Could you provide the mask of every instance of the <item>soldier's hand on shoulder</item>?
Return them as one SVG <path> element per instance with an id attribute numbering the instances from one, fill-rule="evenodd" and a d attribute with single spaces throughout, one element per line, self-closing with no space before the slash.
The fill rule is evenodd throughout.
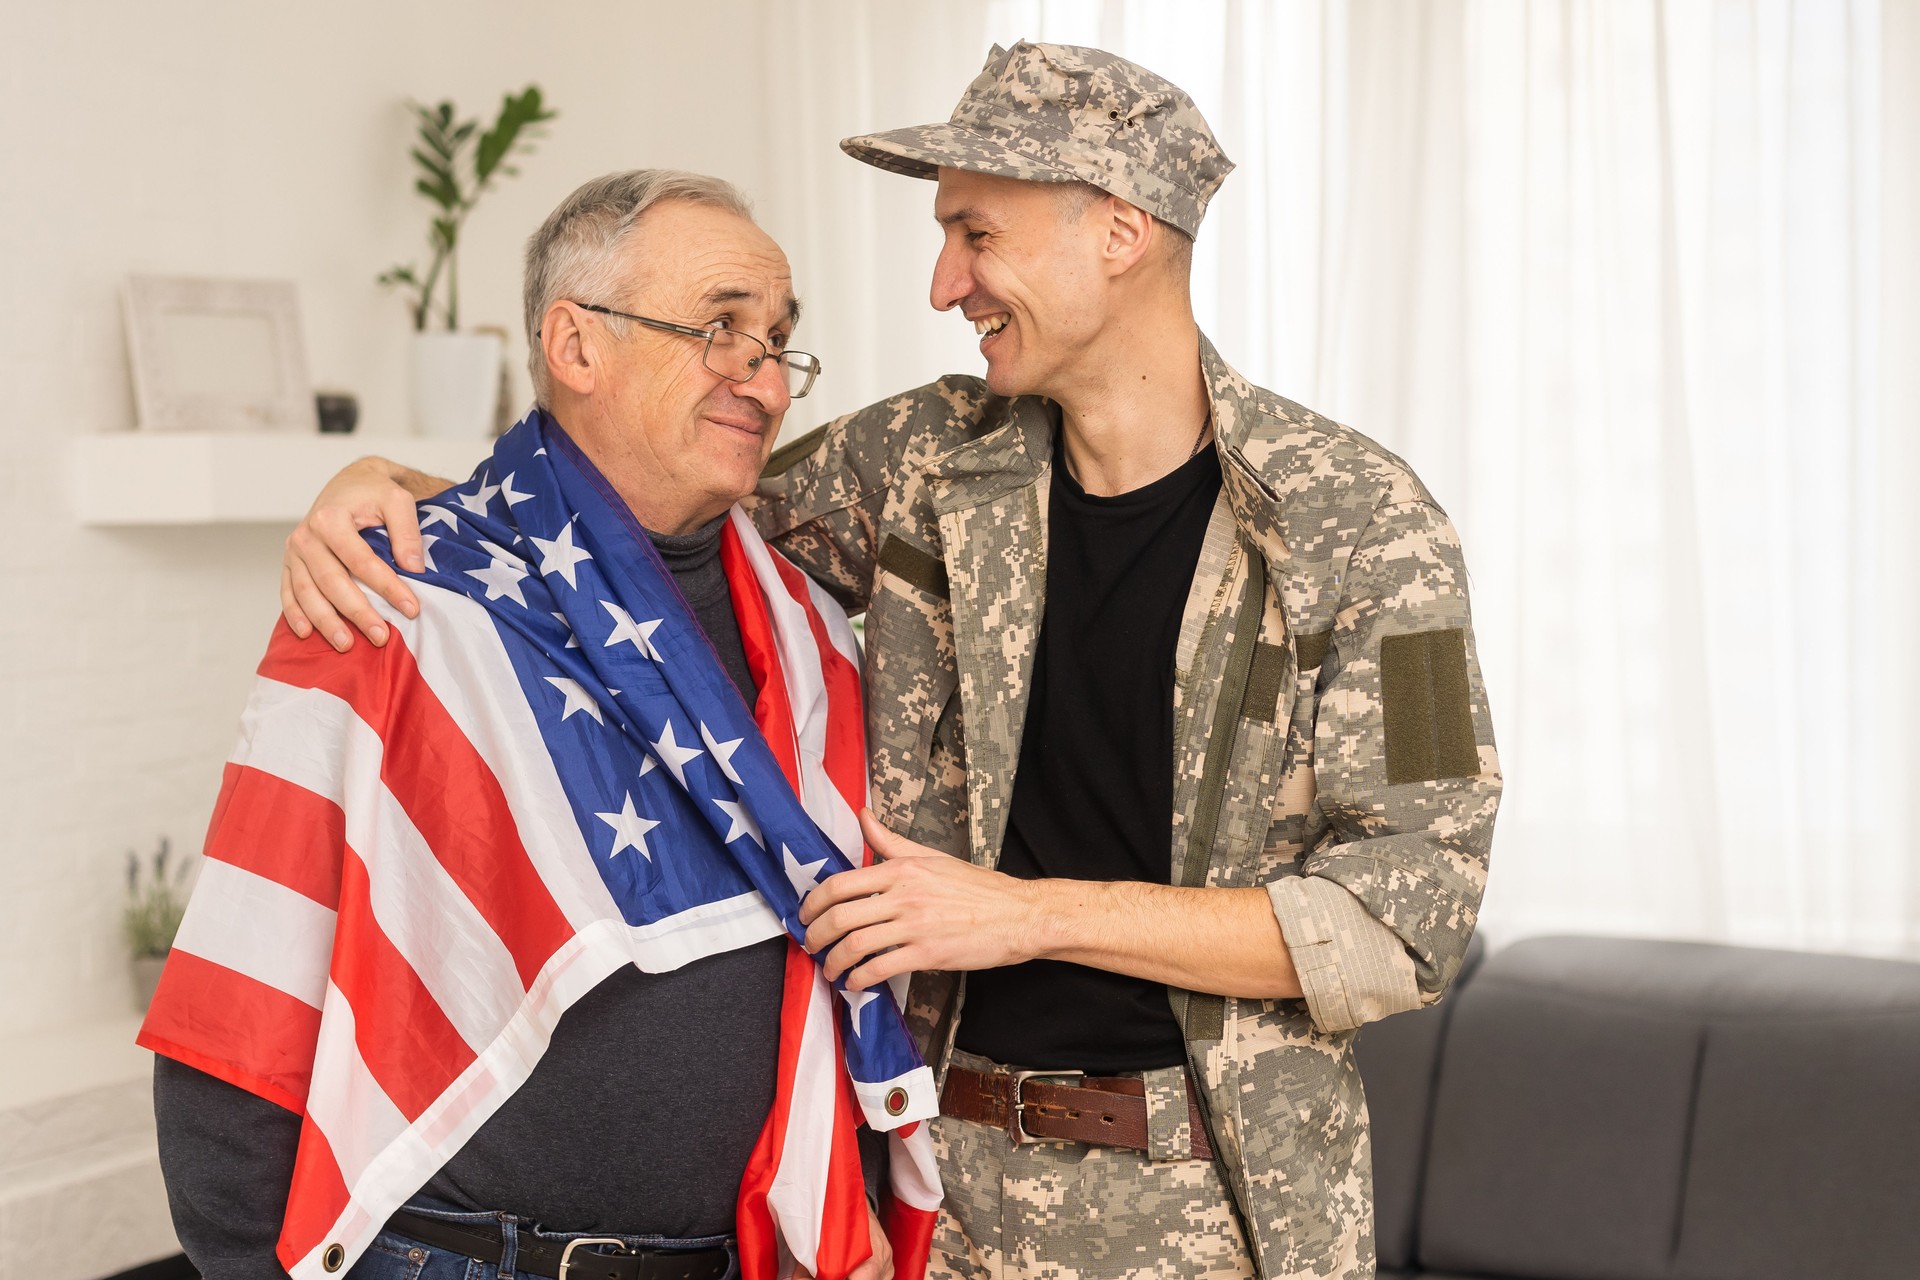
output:
<path id="1" fill-rule="evenodd" d="M 360 537 L 360 530 L 384 524 L 396 558 L 403 567 L 416 571 L 424 568 L 416 498 L 403 481 L 410 478 L 424 483 L 427 479 L 378 456 L 355 461 L 328 481 L 306 516 L 286 540 L 279 593 L 286 622 L 303 639 L 317 629 L 337 651 L 345 652 L 353 642 L 349 622 L 377 646 L 387 640 L 387 626 L 370 600 L 369 589 L 408 617 L 417 616 L 418 604 L 402 578 Z"/>

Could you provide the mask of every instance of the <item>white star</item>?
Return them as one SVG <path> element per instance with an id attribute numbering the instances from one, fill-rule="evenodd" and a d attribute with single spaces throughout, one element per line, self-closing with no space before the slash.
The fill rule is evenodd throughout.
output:
<path id="1" fill-rule="evenodd" d="M 439 536 L 422 533 L 421 538 L 421 552 L 423 561 L 427 570 L 437 572 L 437 568 L 432 555 L 431 548 L 434 543 L 441 540 Z"/>
<path id="2" fill-rule="evenodd" d="M 543 446 L 535 451 L 534 456 L 547 456 L 547 449 Z"/>
<path id="3" fill-rule="evenodd" d="M 562 718 L 563 723 L 574 713 L 583 711 L 590 715 L 595 721 L 604 725 L 602 713 L 597 703 L 583 686 L 573 679 L 561 677 L 547 677 L 545 681 L 563 693 L 564 699 Z"/>
<path id="4" fill-rule="evenodd" d="M 573 546 L 572 520 L 568 521 L 556 539 L 548 540 L 535 536 L 531 539 L 542 555 L 540 571 L 543 575 L 558 573 L 564 577 L 570 587 L 577 587 L 575 576 L 575 567 L 579 562 L 593 558 L 590 554 Z"/>
<path id="5" fill-rule="evenodd" d="M 474 494 L 456 494 L 457 501 L 472 514 L 485 516 L 492 497 L 499 492 L 499 486 L 487 483 L 487 474 L 483 472 L 482 481 Z"/>
<path id="6" fill-rule="evenodd" d="M 703 722 L 700 726 L 701 738 L 725 776 L 737 786 L 742 785 L 742 779 L 730 764 L 731 758 L 745 739 L 739 738 L 726 742 L 719 742 Z"/>
<path id="7" fill-rule="evenodd" d="M 531 499 L 535 495 L 517 492 L 513 489 L 513 482 L 516 473 L 509 473 L 501 487 L 501 496 L 509 508 L 521 502 Z"/>
<path id="8" fill-rule="evenodd" d="M 715 799 L 714 802 L 728 818 L 731 824 L 729 830 L 723 838 L 723 843 L 731 843 L 744 835 L 750 838 L 764 849 L 765 843 L 760 831 L 751 816 L 747 814 L 743 803 Z"/>
<path id="9" fill-rule="evenodd" d="M 782 855 L 785 873 L 799 898 L 804 900 L 807 894 L 819 886 L 818 869 L 826 865 L 827 859 L 823 858 L 810 864 L 802 864 L 794 856 L 788 846 L 782 843 Z"/>
<path id="10" fill-rule="evenodd" d="M 614 857 L 627 848 L 636 849 L 651 862 L 651 853 L 646 844 L 646 834 L 662 823 L 647 819 L 636 813 L 630 793 L 624 795 L 622 810 L 618 812 L 602 812 L 595 815 L 614 829 L 614 843 L 608 857 Z"/>
<path id="11" fill-rule="evenodd" d="M 486 569 L 465 571 L 487 585 L 486 598 L 490 601 L 507 595 L 524 608 L 526 604 L 519 585 L 520 581 L 528 576 L 528 571 L 506 551 L 483 539 L 480 544 L 494 559 Z"/>
<path id="12" fill-rule="evenodd" d="M 614 629 L 604 642 L 602 647 L 610 647 L 621 642 L 632 643 L 642 654 L 656 662 L 663 662 L 661 656 L 651 643 L 651 634 L 664 623 L 662 619 L 636 623 L 624 609 L 607 601 L 601 601 L 602 605 L 615 620 Z"/>
<path id="13" fill-rule="evenodd" d="M 564 612 L 555 612 L 551 615 L 560 622 L 568 631 L 568 636 L 564 648 L 578 648 L 579 644 L 577 639 L 572 633 L 570 624 Z"/>
<path id="14" fill-rule="evenodd" d="M 423 531 L 437 524 L 443 524 L 457 531 L 457 517 L 450 511 L 443 507 L 435 505 L 425 505 L 420 508 L 421 513 L 419 527 Z"/>
<path id="15" fill-rule="evenodd" d="M 650 755 L 645 755 L 637 776 L 644 777 L 654 769 L 657 765 L 655 758 Z"/>
<path id="16" fill-rule="evenodd" d="M 866 1006 L 879 997 L 879 992 L 874 990 L 856 992 L 843 988 L 838 992 L 846 1001 L 849 1007 L 849 1020 L 856 1036 L 862 1036 L 861 1026 L 863 1013 Z"/>
<path id="17" fill-rule="evenodd" d="M 683 765 L 704 753 L 701 748 L 683 747 L 676 742 L 673 725 L 669 719 L 660 740 L 650 744 L 654 755 L 672 772 L 682 787 L 686 785 Z"/>

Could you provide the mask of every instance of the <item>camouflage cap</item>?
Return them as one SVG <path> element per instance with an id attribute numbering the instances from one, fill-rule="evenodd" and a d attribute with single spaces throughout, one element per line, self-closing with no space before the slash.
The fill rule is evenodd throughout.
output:
<path id="1" fill-rule="evenodd" d="M 941 166 L 1041 182 L 1083 181 L 1134 204 L 1188 234 L 1195 235 L 1210 199 L 1233 167 L 1192 100 L 1175 85 L 1130 61 L 1094 48 L 1019 41 L 1010 50 L 995 46 L 948 122 L 847 138 L 839 144 L 850 156 L 881 168 L 921 178 L 935 178 Z"/>

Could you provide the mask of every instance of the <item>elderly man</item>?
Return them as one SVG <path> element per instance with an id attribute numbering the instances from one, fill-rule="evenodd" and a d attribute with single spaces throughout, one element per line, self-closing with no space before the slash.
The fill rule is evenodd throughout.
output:
<path id="1" fill-rule="evenodd" d="M 1230 164 L 1188 96 L 1150 71 L 1099 50 L 1023 43 L 993 52 L 948 122 L 846 140 L 855 159 L 938 183 L 933 212 L 944 233 L 930 300 L 975 324 L 987 377 L 949 377 L 836 421 L 774 455 L 753 518 L 768 537 L 866 617 L 873 812 L 864 829 L 883 862 L 830 879 L 807 900 L 808 940 L 856 988 L 916 969 L 909 1014 L 944 1082 L 936 1139 L 949 1198 L 935 1242 L 937 1267 L 951 1276 L 1372 1276 L 1371 1185 L 1366 1116 L 1351 1043 L 1362 1023 L 1439 1000 L 1460 964 L 1477 917 L 1500 782 L 1489 713 L 1472 642 L 1465 569 L 1450 521 L 1405 463 L 1374 443 L 1240 377 L 1196 328 L 1188 292 L 1192 239 Z M 405 587 L 337 532 L 390 508 L 401 525 L 422 479 L 377 462 L 338 478 L 288 545 L 288 618 L 346 639 L 335 605 L 366 630 L 373 618 L 348 569 L 397 603 Z"/>
<path id="2" fill-rule="evenodd" d="M 790 401 L 811 387 L 819 363 L 787 346 L 799 313 L 786 259 L 729 184 L 688 173 L 636 170 L 585 184 L 553 213 L 527 248 L 526 315 L 540 409 L 505 438 L 472 480 L 438 497 L 405 642 L 349 655 L 276 633 L 214 818 L 205 875 L 141 1041 L 157 1051 L 155 1089 L 163 1165 L 181 1245 L 207 1280 L 321 1275 L 440 1277 L 536 1275 L 586 1280 L 733 1276 L 737 1247 L 747 1274 L 890 1275 L 889 1250 L 868 1209 L 850 1125 L 786 1119 L 837 1104 L 831 1026 L 836 1006 L 797 940 L 799 898 L 812 879 L 859 862 L 864 780 L 853 635 L 730 509 L 753 488 Z M 895 1061 L 854 1080 L 902 1119 L 915 1089 L 911 1041 L 856 991 L 842 1010 L 850 1060 L 895 1041 Z"/>

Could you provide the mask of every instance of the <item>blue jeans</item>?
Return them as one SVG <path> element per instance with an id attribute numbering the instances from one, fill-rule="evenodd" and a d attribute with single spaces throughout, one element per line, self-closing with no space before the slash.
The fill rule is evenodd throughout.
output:
<path id="1" fill-rule="evenodd" d="M 725 1246 L 733 1259 L 723 1280 L 736 1280 L 739 1272 L 737 1251 L 731 1236 L 679 1239 L 656 1236 L 619 1236 L 603 1232 L 554 1233 L 536 1230 L 531 1224 L 510 1214 L 491 1212 L 459 1212 L 408 1204 L 407 1212 L 452 1223 L 498 1226 L 503 1236 L 504 1256 L 499 1262 L 488 1262 L 412 1239 L 390 1229 L 381 1232 L 347 1274 L 345 1280 L 541 1280 L 512 1266 L 522 1238 L 531 1237 L 562 1243 L 583 1236 L 604 1236 L 621 1240 L 623 1244 L 661 1249 L 695 1249 Z"/>

